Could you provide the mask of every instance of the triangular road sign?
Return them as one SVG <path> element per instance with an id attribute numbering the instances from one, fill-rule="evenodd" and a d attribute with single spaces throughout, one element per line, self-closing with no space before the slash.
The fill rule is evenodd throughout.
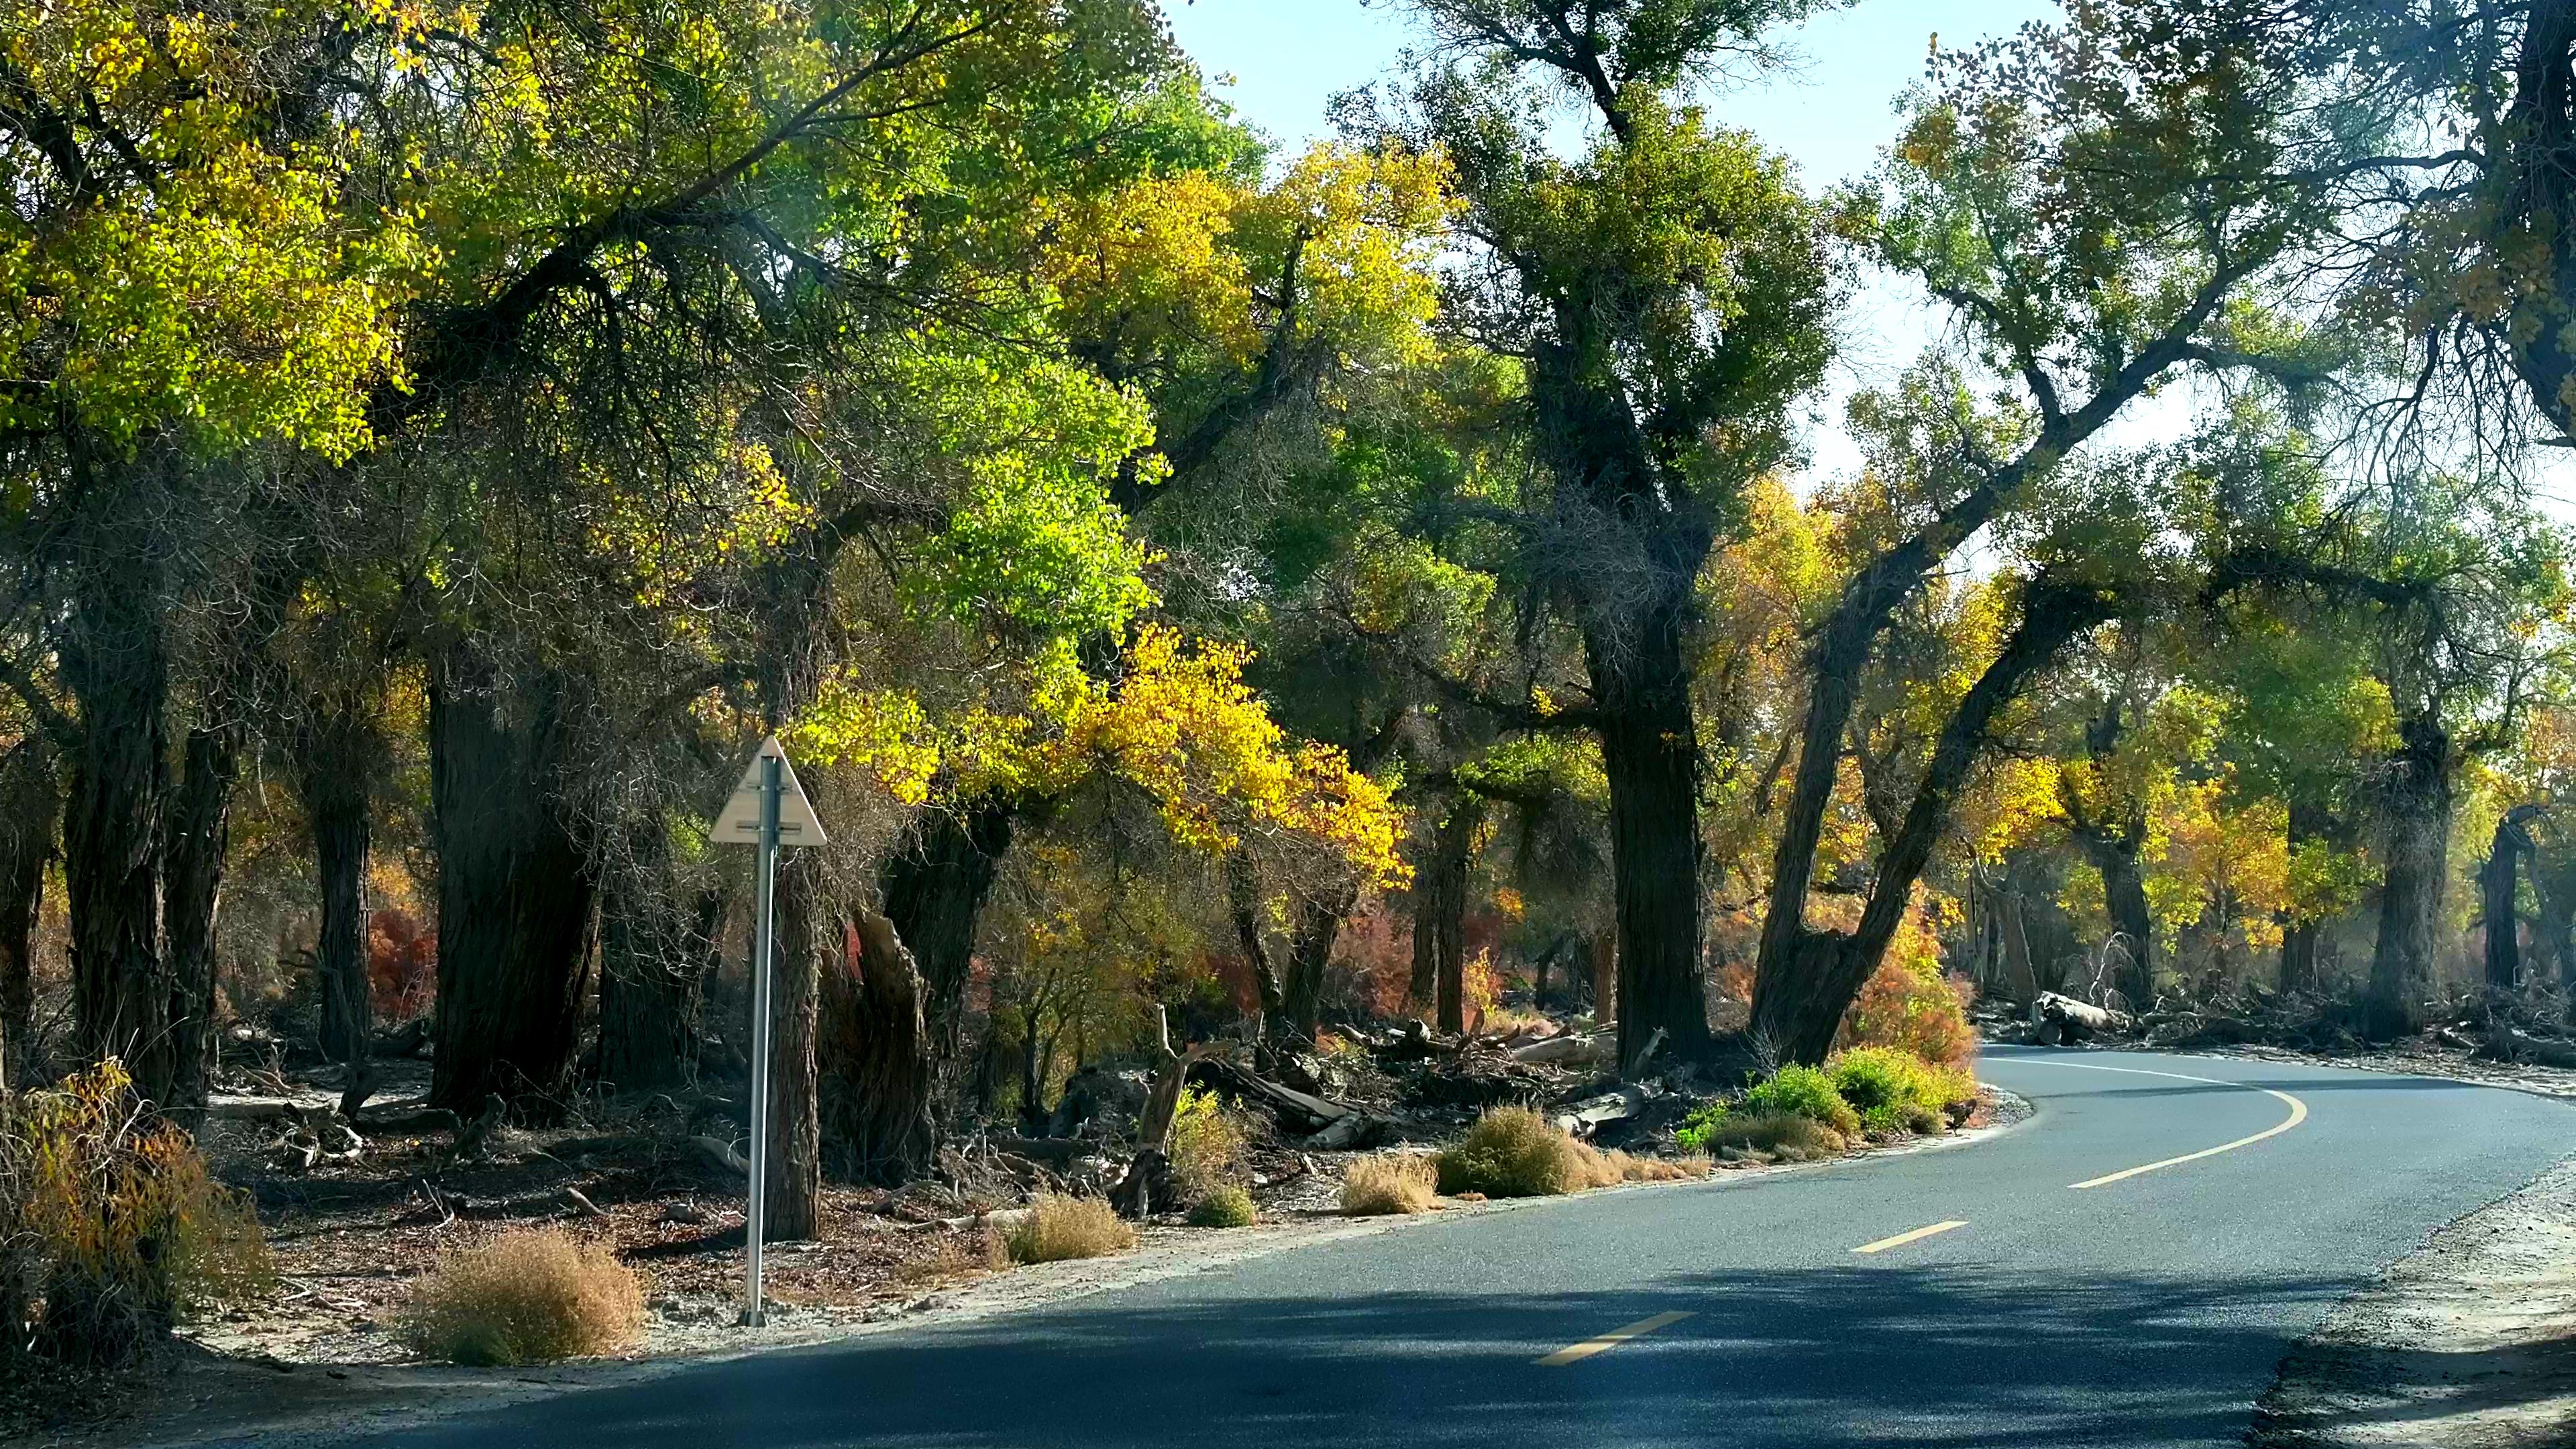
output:
<path id="1" fill-rule="evenodd" d="M 780 742 L 774 736 L 764 740 L 715 823 L 713 838 L 717 843 L 759 844 L 763 759 L 774 757 L 780 761 L 779 842 L 782 846 L 820 846 L 827 842 L 826 834 L 793 771 Z"/>

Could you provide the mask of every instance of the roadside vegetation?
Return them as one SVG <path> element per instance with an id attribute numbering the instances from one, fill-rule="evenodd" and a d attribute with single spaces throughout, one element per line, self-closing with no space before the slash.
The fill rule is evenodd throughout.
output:
<path id="1" fill-rule="evenodd" d="M 1148 0 L 454 4 L 0 1 L 0 919 L 0 1382 L 149 1366 L 178 1332 L 237 1356 L 530 1358 L 713 1341 L 739 1272 L 751 1113 L 751 862 L 709 829 L 762 741 L 779 739 L 827 832 L 779 868 L 768 1236 L 792 1310 L 837 1323 L 904 1311 L 938 1284 L 1212 1225 L 1430 1210 L 1440 1195 L 1537 1196 L 1843 1152 L 1976 1121 L 1979 1040 L 2233 1044 L 2576 1067 L 2576 539 L 2539 484 L 2576 423 L 2576 243 L 2563 147 L 2522 112 L 2576 86 L 2563 34 L 2530 5 L 2104 0 L 1992 43 L 1935 45 L 1868 172 L 1830 190 L 1701 104 L 1711 78 L 1776 79 L 1816 0 L 1404 0 L 1418 47 L 1338 108 L 1333 139 L 1285 145 L 1243 124 Z M 1863 291 L 1893 282 L 1929 342 L 1828 418 L 1849 449 L 1807 446 Z"/>

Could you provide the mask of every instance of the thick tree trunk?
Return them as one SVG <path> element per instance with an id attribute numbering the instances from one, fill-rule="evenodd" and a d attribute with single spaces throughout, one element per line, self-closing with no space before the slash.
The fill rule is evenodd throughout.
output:
<path id="1" fill-rule="evenodd" d="M 1238 850 L 1228 854 L 1224 862 L 1229 914 L 1253 984 L 1258 1008 L 1262 1016 L 1261 1038 L 1265 1043 L 1286 1024 L 1287 1013 L 1284 981 L 1263 938 L 1261 927 L 1261 893 L 1258 867 L 1248 854 Z"/>
<path id="2" fill-rule="evenodd" d="M 1449 809 L 1436 832 L 1429 859 L 1418 869 L 1414 890 L 1414 975 L 1430 975 L 1438 1031 L 1453 1035 L 1464 1032 L 1464 924 L 1474 837 L 1482 821 L 1482 798 L 1464 790 L 1449 796 Z"/>
<path id="3" fill-rule="evenodd" d="M 837 1169 L 861 1180 L 892 1187 L 927 1171 L 937 1144 L 934 1096 L 937 1077 L 924 1015 L 925 982 L 888 918 L 863 910 L 856 917 L 848 935 L 851 948 L 826 979 L 823 1100 L 826 1141 Z M 1023 1043 L 1024 1117 L 1034 1120 L 1030 1107 L 1041 1091 L 1036 1031 L 1030 1030 Z"/>
<path id="4" fill-rule="evenodd" d="M 586 854 L 572 831 L 563 800 L 570 724 L 567 679 L 555 673 L 515 683 L 467 646 L 441 655 L 431 681 L 429 714 L 434 842 L 440 859 L 438 987 L 432 1105 L 473 1113 L 488 1094 L 499 1093 L 523 1114 L 546 1114 L 570 1073 L 578 1045 L 581 978 L 593 892 Z"/>
<path id="5" fill-rule="evenodd" d="M 2074 638 L 2109 618 L 2112 604 L 2097 586 L 2032 584 L 2026 588 L 2021 623 L 1945 722 L 1901 826 L 1882 852 L 1860 924 L 1853 934 L 1814 931 L 1800 924 L 1791 955 L 1774 966 L 1766 938 L 1765 963 L 1758 974 L 1748 1033 L 1784 1062 L 1821 1063 L 1831 1049 L 1844 1015 L 1881 960 L 1912 902 L 1913 891 L 1986 743 L 1994 719 Z"/>
<path id="6" fill-rule="evenodd" d="M 2401 722 L 2401 747 L 2388 762 L 2383 794 L 2385 871 L 2379 929 L 2364 1006 L 2364 1034 L 2377 1041 L 2405 1035 L 2421 1028 L 2423 1007 L 2433 988 L 2452 806 L 2452 752 L 2449 734 L 2438 720 L 2421 714 Z"/>
<path id="7" fill-rule="evenodd" d="M 373 1027 L 367 953 L 367 884 L 372 846 L 371 806 L 382 750 L 374 721 L 360 701 L 316 699 L 308 703 L 305 727 L 298 741 L 299 784 L 310 833 L 322 905 L 318 961 L 323 1006 L 322 1039 L 325 1052 L 344 1065 L 346 1083 L 361 1083 L 368 1070 L 368 1040 Z"/>
<path id="8" fill-rule="evenodd" d="M 770 1004 L 769 1173 L 764 1232 L 775 1241 L 808 1240 L 819 1236 L 822 1151 L 819 1068 L 820 994 L 825 952 L 839 958 L 842 944 L 832 938 L 819 887 L 819 867 L 808 851 L 782 851 L 778 864 L 774 899 L 775 959 Z"/>
<path id="9" fill-rule="evenodd" d="M 2511 994 L 2521 986 L 2521 966 L 2518 867 L 2532 845 L 2524 824 L 2535 811 L 2526 806 L 2508 810 L 2495 827 L 2489 856 L 2478 869 L 2485 937 L 2483 959 L 2485 984 L 2490 992 Z"/>
<path id="10" fill-rule="evenodd" d="M 1678 612 L 1664 609 L 1647 619 L 1622 643 L 1595 639 L 1588 647 L 1595 686 L 1604 693 L 1604 723 L 1600 734 L 1611 812 L 1618 968 L 1616 1007 L 1625 1070 L 1660 1030 L 1663 1048 L 1684 1061 L 1706 1056 L 1710 1038 L 1701 968 L 1697 737 Z"/>
<path id="11" fill-rule="evenodd" d="M 880 870 L 879 887 L 883 911 L 912 955 L 928 989 L 924 1015 L 941 1070 L 957 1059 L 962 1042 L 966 999 L 981 912 L 1016 827 L 1018 806 L 1010 801 L 983 798 L 954 810 L 932 809 L 917 815 L 901 846 Z"/>
<path id="12" fill-rule="evenodd" d="M 729 896 L 712 883 L 691 892 L 672 870 L 667 832 L 657 811 L 645 810 L 627 831 L 626 857 L 607 870 L 601 884 L 600 1034 L 596 1076 L 622 1093 L 682 1086 L 693 1077 L 699 1055 L 704 984 L 714 968 Z"/>
<path id="13" fill-rule="evenodd" d="M 2077 832 L 2078 845 L 2102 878 L 2107 909 L 2125 961 L 2114 982 L 2132 1012 L 2144 1012 L 2152 1005 L 2153 961 L 2153 923 L 2139 856 L 2139 841 L 2132 835 L 2101 826 Z"/>
<path id="14" fill-rule="evenodd" d="M 71 633 L 61 654 L 63 678 L 79 707 L 81 743 L 71 763 L 71 789 L 64 819 L 64 866 L 70 917 L 75 1043 L 83 1057 L 122 1057 L 142 1097 L 156 1104 L 174 1102 L 182 1072 L 169 1017 L 176 995 L 160 937 L 160 875 L 169 682 L 165 630 L 157 589 L 148 577 L 124 581 L 86 577 L 73 600 Z"/>
<path id="15" fill-rule="evenodd" d="M 41 735 L 30 734 L 0 762 L 0 1042 L 14 1061 L 23 1050 L 32 1026 L 34 961 L 33 929 L 39 913 L 46 866 L 54 855 L 61 796 L 54 755 Z M 0 1076 L 0 1092 L 9 1088 L 7 1079 Z"/>
<path id="16" fill-rule="evenodd" d="M 168 831 L 163 850 L 163 939 L 172 998 L 168 1015 L 173 1076 L 163 1110 L 191 1128 L 204 1108 L 215 1056 L 216 931 L 229 835 L 229 802 L 238 771 L 240 723 L 225 718 L 189 731 L 182 782 L 163 820 Z"/>
<path id="17" fill-rule="evenodd" d="M 1320 1011 L 1324 985 L 1337 936 L 1357 900 L 1357 886 L 1346 884 L 1300 899 L 1290 946 L 1284 1002 L 1289 1022 L 1303 1040 L 1312 1041 L 1320 1029 Z"/>

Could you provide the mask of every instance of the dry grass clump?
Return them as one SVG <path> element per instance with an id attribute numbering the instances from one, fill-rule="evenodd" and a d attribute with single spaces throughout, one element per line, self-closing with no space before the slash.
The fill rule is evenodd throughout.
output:
<path id="1" fill-rule="evenodd" d="M 1437 1155 L 1437 1182 L 1440 1193 L 1451 1195 L 1473 1192 L 1492 1198 L 1557 1195 L 1592 1185 L 1593 1171 L 1574 1140 L 1534 1110 L 1524 1107 L 1501 1107 L 1487 1112 L 1458 1142 Z"/>
<path id="2" fill-rule="evenodd" d="M 1394 1153 L 1354 1159 L 1346 1170 L 1341 1195 L 1341 1212 L 1348 1216 L 1409 1215 L 1427 1211 L 1436 1203 L 1438 1170 L 1430 1157 L 1416 1154 Z"/>
<path id="3" fill-rule="evenodd" d="M 1010 1267 L 1009 1251 L 1003 1235 L 989 1228 L 977 1227 L 960 1234 L 940 1236 L 926 1256 L 905 1262 L 896 1272 L 901 1281 L 916 1286 L 937 1284 Z"/>
<path id="4" fill-rule="evenodd" d="M 1119 1217 L 1107 1200 L 1041 1193 L 1025 1216 L 1012 1229 L 1007 1240 L 1009 1255 L 1017 1263 L 1028 1264 L 1098 1257 L 1132 1248 L 1138 1239 L 1134 1229 Z"/>
<path id="5" fill-rule="evenodd" d="M 1468 1131 L 1458 1144 L 1438 1155 L 1438 1188 L 1443 1194 L 1478 1193 L 1490 1198 L 1556 1195 L 1629 1182 L 1682 1180 L 1706 1175 L 1711 1165 L 1704 1157 L 1674 1161 L 1636 1157 L 1623 1151 L 1604 1152 L 1570 1136 L 1541 1114 L 1528 1108 L 1510 1107 L 1491 1111 Z"/>
<path id="6" fill-rule="evenodd" d="M 1239 1185 L 1228 1184 L 1216 1188 L 1200 1198 L 1189 1210 L 1186 1220 L 1193 1226 L 1213 1228 L 1233 1228 L 1251 1226 L 1257 1219 L 1256 1207 L 1248 1191 Z"/>
<path id="7" fill-rule="evenodd" d="M 511 1231 L 480 1247 L 441 1255 L 435 1267 L 418 1281 L 398 1327 L 403 1342 L 425 1357 L 472 1366 L 524 1365 L 608 1353 L 634 1341 L 645 1311 L 641 1283 L 607 1245 L 585 1245 L 560 1229 Z"/>

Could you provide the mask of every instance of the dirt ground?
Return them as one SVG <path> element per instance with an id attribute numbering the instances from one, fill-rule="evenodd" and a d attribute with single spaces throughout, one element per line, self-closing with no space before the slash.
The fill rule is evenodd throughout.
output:
<path id="1" fill-rule="evenodd" d="M 2451 1225 L 2333 1313 L 2325 1326 L 2284 1361 L 2277 1386 L 2262 1401 L 2248 1442 L 2256 1449 L 2387 1449 L 2391 1446 L 2430 1446 L 2434 1449 L 2563 1449 L 2576 1442 L 2576 1162 L 2567 1163 L 2518 1193 Z"/>

